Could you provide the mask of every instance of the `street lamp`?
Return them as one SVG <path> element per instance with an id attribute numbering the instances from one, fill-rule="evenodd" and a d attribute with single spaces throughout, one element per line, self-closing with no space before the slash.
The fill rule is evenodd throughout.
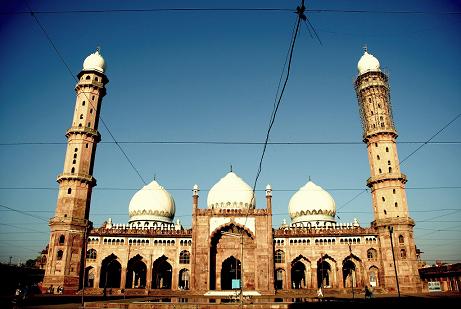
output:
<path id="1" fill-rule="evenodd" d="M 391 249 L 392 253 L 394 268 L 396 280 L 397 289 L 398 293 L 398 297 L 400 298 L 400 293 L 398 277 L 396 264 L 394 251 L 393 240 L 393 228 L 392 226 L 388 226 L 388 228 L 390 236 Z"/>

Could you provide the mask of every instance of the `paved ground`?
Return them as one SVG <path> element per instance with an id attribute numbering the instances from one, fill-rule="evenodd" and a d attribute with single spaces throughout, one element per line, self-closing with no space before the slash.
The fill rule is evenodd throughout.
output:
<path id="1" fill-rule="evenodd" d="M 307 306 L 320 306 L 351 305 L 358 307 L 365 305 L 368 307 L 372 306 L 387 305 L 398 305 L 411 307 L 418 306 L 431 306 L 440 308 L 446 306 L 458 306 L 461 302 L 461 293 L 455 292 L 435 292 L 433 293 L 412 294 L 408 295 L 402 294 L 400 298 L 396 295 L 376 295 L 371 299 L 364 299 L 363 293 L 356 295 L 352 299 L 352 294 L 348 295 L 325 295 L 324 299 L 320 301 L 314 297 L 299 298 L 299 295 L 294 296 L 295 298 L 291 298 L 292 303 L 287 303 L 288 298 L 283 297 L 284 303 L 278 302 L 273 304 L 286 304 L 285 308 L 303 308 Z M 82 308 L 81 301 L 81 297 L 77 296 L 39 295 L 41 296 L 31 298 L 19 306 L 14 307 L 10 300 L 3 299 L 1 303 L 1 308 L 14 308 L 43 309 L 47 308 L 56 309 L 60 308 L 67 309 L 73 309 Z M 114 297 L 107 301 L 103 301 L 100 297 L 84 297 L 88 307 L 90 301 L 100 308 L 104 307 L 109 303 L 118 303 L 118 304 L 142 300 L 153 300 L 153 298 L 117 299 Z M 164 308 L 173 307 L 173 303 L 170 305 L 150 302 L 149 308 L 160 307 Z M 179 308 L 187 306 L 191 307 L 191 303 L 186 304 L 174 303 L 174 308 Z M 232 307 L 232 304 L 221 305 L 227 308 Z M 252 304 L 247 304 L 245 308 L 252 308 Z M 207 307 L 207 304 L 202 304 L 201 308 Z"/>

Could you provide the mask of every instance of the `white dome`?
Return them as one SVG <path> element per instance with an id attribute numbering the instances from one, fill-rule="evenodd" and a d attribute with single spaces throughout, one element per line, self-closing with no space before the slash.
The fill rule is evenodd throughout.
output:
<path id="1" fill-rule="evenodd" d="M 98 48 L 94 53 L 91 54 L 84 60 L 83 65 L 83 70 L 86 71 L 97 71 L 101 73 L 104 73 L 105 69 L 105 62 L 104 58 L 103 58 L 100 53 Z"/>
<path id="2" fill-rule="evenodd" d="M 208 208 L 213 209 L 251 209 L 255 208 L 256 202 L 252 188 L 237 175 L 233 172 L 230 172 L 218 181 L 209 191 L 207 201 Z"/>
<path id="3" fill-rule="evenodd" d="M 360 59 L 357 65 L 359 75 L 372 71 L 380 71 L 380 64 L 377 58 L 376 58 L 371 54 L 369 54 L 366 50 L 363 55 Z"/>
<path id="4" fill-rule="evenodd" d="M 289 214 L 292 220 L 292 223 L 303 222 L 311 222 L 315 224 L 320 221 L 325 222 L 335 222 L 336 206 L 334 200 L 330 194 L 322 188 L 310 181 L 298 190 L 291 198 L 289 202 Z"/>
<path id="5" fill-rule="evenodd" d="M 151 221 L 172 222 L 175 212 L 175 203 L 173 198 L 169 192 L 167 191 L 154 180 L 137 192 L 135 194 L 132 198 L 129 205 L 129 214 L 130 218 L 129 222 L 131 223 L 135 221 Z"/>

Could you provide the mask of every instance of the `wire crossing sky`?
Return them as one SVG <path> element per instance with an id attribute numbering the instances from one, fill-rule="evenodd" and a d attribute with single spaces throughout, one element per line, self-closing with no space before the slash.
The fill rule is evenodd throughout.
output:
<path id="1" fill-rule="evenodd" d="M 452 1 L 388 1 L 384 4 L 366 1 L 306 1 L 307 21 L 300 24 L 288 81 L 266 145 L 268 122 L 274 110 L 274 97 L 281 82 L 281 71 L 286 63 L 299 1 L 234 1 L 230 3 L 177 1 L 173 3 L 145 1 L 78 2 L 34 1 L 12 1 L 0 3 L 0 26 L 2 78 L 0 84 L 0 159 L 2 170 L 0 180 L 0 261 L 16 263 L 36 256 L 48 242 L 49 228 L 46 221 L 54 214 L 57 196 L 56 175 L 62 172 L 66 145 L 65 132 L 71 125 L 75 100 L 75 76 L 81 70 L 83 60 L 99 46 L 108 66 L 107 94 L 103 100 L 101 114 L 105 124 L 98 127 L 103 140 L 97 146 L 94 176 L 99 182 L 92 195 L 90 218 L 98 227 L 110 216 L 116 224 L 128 222 L 128 205 L 135 191 L 154 179 L 171 192 L 176 202 L 176 217 L 190 227 L 193 184 L 200 185 L 199 207 L 206 208 L 207 190 L 229 171 L 229 166 L 249 184 L 253 184 L 261 157 L 262 144 L 267 146 L 261 171 L 256 187 L 256 207 L 264 207 L 264 188 L 269 183 L 273 189 L 273 225 L 278 228 L 283 219 L 290 220 L 287 209 L 290 197 L 310 179 L 331 193 L 336 202 L 340 222 L 350 222 L 356 217 L 362 226 L 368 226 L 373 219 L 370 192 L 365 191 L 370 172 L 353 84 L 364 45 L 379 59 L 382 68 L 389 76 L 394 119 L 399 136 L 397 141 L 402 170 L 408 177 L 407 196 L 410 214 L 415 221 L 415 241 L 425 260 L 459 261 L 461 257 L 461 234 L 460 173 L 461 91 L 459 30 L 461 26 L 461 7 Z"/>

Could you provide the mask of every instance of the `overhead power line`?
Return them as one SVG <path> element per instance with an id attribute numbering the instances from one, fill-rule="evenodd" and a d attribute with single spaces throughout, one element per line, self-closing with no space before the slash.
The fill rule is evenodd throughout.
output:
<path id="1" fill-rule="evenodd" d="M 293 12 L 293 9 L 285 8 L 148 8 L 132 9 L 129 8 L 125 9 L 101 9 L 51 10 L 38 10 L 33 12 L 36 14 L 93 14 L 116 13 L 134 13 L 177 12 L 257 12 Z M 354 10 L 332 9 L 306 9 L 305 11 L 309 13 L 330 13 L 353 14 L 376 14 L 399 15 L 460 15 L 461 11 L 413 11 L 391 10 Z M 27 11 L 5 11 L 0 13 L 0 15 L 20 15 L 31 14 Z"/>
<path id="2" fill-rule="evenodd" d="M 178 144 L 180 145 L 185 144 L 195 145 L 194 144 L 217 145 L 264 145 L 264 142 L 238 141 L 149 141 L 117 141 L 118 144 L 172 144 L 170 145 Z M 363 142 L 356 141 L 327 141 L 323 142 L 319 141 L 307 141 L 293 142 L 289 141 L 283 142 L 272 142 L 268 141 L 266 145 L 363 145 Z M 0 143 L 0 146 L 12 146 L 35 145 L 66 145 L 69 143 L 63 142 L 38 141 L 36 142 L 6 142 Z M 461 141 L 400 141 L 396 144 L 419 144 L 442 145 L 460 145 Z M 102 141 L 98 144 L 115 144 L 115 141 Z"/>
<path id="3" fill-rule="evenodd" d="M 26 0 L 25 1 L 26 5 L 27 5 L 31 15 L 34 19 L 42 31 L 60 60 L 64 64 L 72 78 L 78 83 L 79 81 L 75 76 L 69 66 L 64 59 L 49 35 L 47 31 L 38 18 L 35 13 L 31 8 Z M 100 114 L 99 118 L 101 122 L 111 137 L 133 169 L 139 177 L 145 186 L 147 184 L 135 166 L 126 153 L 117 141 L 107 125 Z M 95 108 L 91 101 L 85 92 L 83 92 L 89 103 Z"/>
<path id="4" fill-rule="evenodd" d="M 16 212 L 21 214 L 35 218 L 45 222 L 48 222 L 48 220 L 42 217 L 37 216 L 24 211 L 19 210 L 11 208 L 7 206 L 3 205 L 0 204 L 0 207 Z"/>

